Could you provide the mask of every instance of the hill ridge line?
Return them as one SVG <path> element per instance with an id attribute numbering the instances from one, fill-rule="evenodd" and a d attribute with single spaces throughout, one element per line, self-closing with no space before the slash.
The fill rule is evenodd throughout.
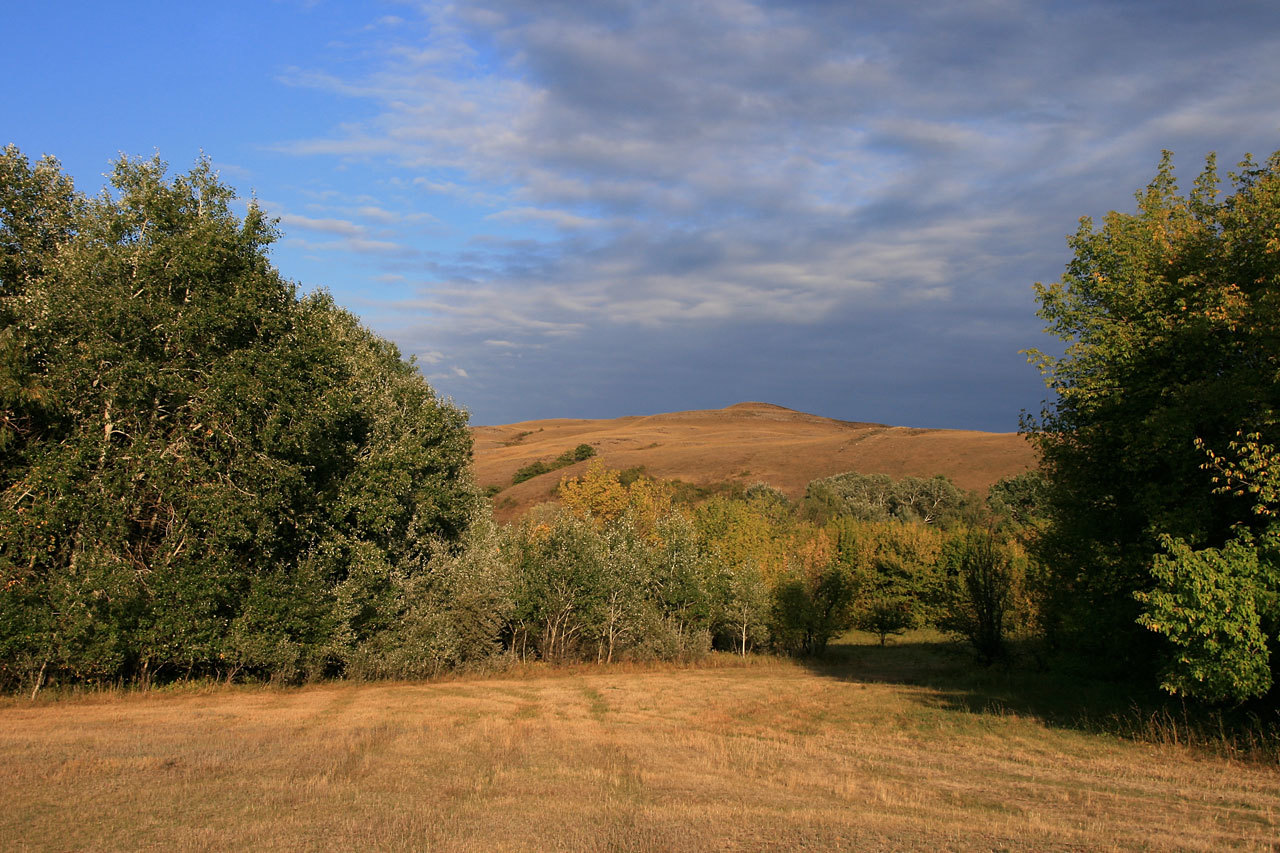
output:
<path id="1" fill-rule="evenodd" d="M 809 481 L 853 470 L 899 477 L 946 475 L 962 488 L 984 490 L 995 481 L 1035 467 L 1035 450 L 1019 434 L 899 426 L 835 419 L 750 400 L 724 408 L 625 416 L 611 419 L 554 418 L 472 428 L 475 476 L 479 486 L 495 491 L 495 513 L 502 520 L 513 518 L 537 503 L 550 500 L 562 477 L 579 475 L 590 462 L 581 462 L 511 485 L 515 471 L 535 461 L 550 460 L 582 443 L 590 444 L 608 467 L 622 469 L 641 467 L 651 476 L 685 481 L 697 485 L 768 483 L 794 498 L 801 497 Z"/>

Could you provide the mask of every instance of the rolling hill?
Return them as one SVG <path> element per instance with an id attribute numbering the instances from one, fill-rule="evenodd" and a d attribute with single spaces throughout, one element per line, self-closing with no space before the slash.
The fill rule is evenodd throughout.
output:
<path id="1" fill-rule="evenodd" d="M 983 490 L 999 479 L 1034 467 L 1035 451 L 1019 434 L 900 427 L 825 418 L 761 402 L 748 402 L 716 410 L 700 410 L 602 420 L 554 419 L 473 428 L 476 478 L 481 487 L 502 487 L 494 502 L 499 519 L 509 519 L 548 499 L 562 478 L 581 473 L 590 462 L 580 462 L 511 486 L 513 473 L 534 460 L 550 460 L 582 443 L 591 444 L 608 467 L 623 469 L 641 465 L 650 476 L 680 480 L 702 486 L 725 482 L 768 483 L 794 498 L 802 496 L 810 480 L 848 471 L 889 474 L 894 477 L 946 475 L 961 488 Z"/>

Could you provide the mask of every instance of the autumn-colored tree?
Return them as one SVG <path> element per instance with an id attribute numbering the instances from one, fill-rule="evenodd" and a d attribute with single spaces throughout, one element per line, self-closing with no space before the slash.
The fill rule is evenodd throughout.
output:
<path id="1" fill-rule="evenodd" d="M 595 459 L 582 476 L 566 478 L 561 482 L 557 493 L 563 506 L 577 518 L 603 524 L 617 521 L 630 506 L 631 496 L 629 488 L 622 485 L 618 471 L 606 467 L 601 459 Z"/>

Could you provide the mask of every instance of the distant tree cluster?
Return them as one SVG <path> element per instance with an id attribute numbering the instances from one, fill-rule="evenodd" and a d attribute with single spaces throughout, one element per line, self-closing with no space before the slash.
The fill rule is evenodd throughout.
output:
<path id="1" fill-rule="evenodd" d="M 1044 459 L 1046 520 L 1036 551 L 1049 573 L 1044 607 L 1049 638 L 1063 651 L 1086 655 L 1099 667 L 1125 678 L 1160 679 L 1169 691 L 1215 701 L 1240 701 L 1273 690 L 1280 623 L 1280 528 L 1276 523 L 1280 380 L 1280 152 L 1260 166 L 1247 159 L 1231 177 L 1231 191 L 1224 196 L 1212 156 L 1188 195 L 1180 195 L 1167 151 L 1154 180 L 1139 194 L 1136 214 L 1109 213 L 1099 229 L 1086 217 L 1069 243 L 1075 254 L 1060 282 L 1038 288 L 1040 315 L 1067 345 L 1063 355 L 1031 352 L 1056 397 L 1045 413 L 1025 425 Z"/>
<path id="2" fill-rule="evenodd" d="M 597 451 L 589 444 L 583 443 L 561 454 L 552 460 L 536 460 L 518 469 L 512 477 L 512 486 L 546 473 L 561 469 L 596 456 Z"/>
<path id="3" fill-rule="evenodd" d="M 942 475 L 926 478 L 908 476 L 895 480 L 884 474 L 864 474 L 849 472 L 811 482 L 805 494 L 810 507 L 831 517 L 846 515 L 868 521 L 883 521 L 891 518 L 906 521 L 919 521 L 926 524 L 941 524 L 960 518 L 971 498 Z"/>
<path id="4" fill-rule="evenodd" d="M 956 517 L 946 525 L 887 518 L 869 521 L 847 512 L 813 522 L 815 512 L 830 513 L 826 504 L 806 500 L 796 504 L 763 483 L 747 488 L 743 497 L 716 496 L 695 505 L 676 503 L 674 485 L 631 472 L 612 471 L 597 462 L 581 476 L 564 480 L 559 488 L 560 506 L 546 505 L 498 533 L 509 587 L 517 592 L 501 645 L 520 658 L 598 660 L 699 655 L 713 648 L 745 653 L 754 649 L 799 654 L 821 654 L 831 640 L 857 625 L 879 632 L 883 639 L 911 627 L 934 625 L 972 640 L 984 659 L 1003 657 L 1007 635 L 1030 632 L 1036 614 L 1025 583 L 1028 562 L 1014 532 L 968 526 Z"/>

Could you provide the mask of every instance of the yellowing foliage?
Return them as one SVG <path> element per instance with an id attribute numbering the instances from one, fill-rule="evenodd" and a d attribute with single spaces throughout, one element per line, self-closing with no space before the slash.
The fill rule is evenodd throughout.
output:
<path id="1" fill-rule="evenodd" d="M 621 482 L 619 472 L 605 467 L 602 460 L 595 459 L 581 477 L 564 478 L 559 487 L 559 495 L 562 505 L 577 518 L 591 521 L 600 526 L 617 522 L 627 515 L 641 536 L 653 542 L 658 541 L 657 529 L 660 521 L 672 513 L 672 491 L 669 484 L 640 477 L 625 487 Z"/>
<path id="2" fill-rule="evenodd" d="M 629 501 L 629 490 L 621 484 L 618 471 L 605 468 L 603 462 L 598 459 L 591 463 L 586 472 L 580 477 L 563 478 L 559 487 L 559 495 L 562 505 L 575 516 L 581 519 L 589 519 L 599 523 L 615 522 L 626 511 Z"/>
<path id="3" fill-rule="evenodd" d="M 835 560 L 835 548 L 828 534 L 823 530 L 819 530 L 811 537 L 801 542 L 795 550 L 797 567 L 805 577 L 816 578 L 829 568 Z"/>

